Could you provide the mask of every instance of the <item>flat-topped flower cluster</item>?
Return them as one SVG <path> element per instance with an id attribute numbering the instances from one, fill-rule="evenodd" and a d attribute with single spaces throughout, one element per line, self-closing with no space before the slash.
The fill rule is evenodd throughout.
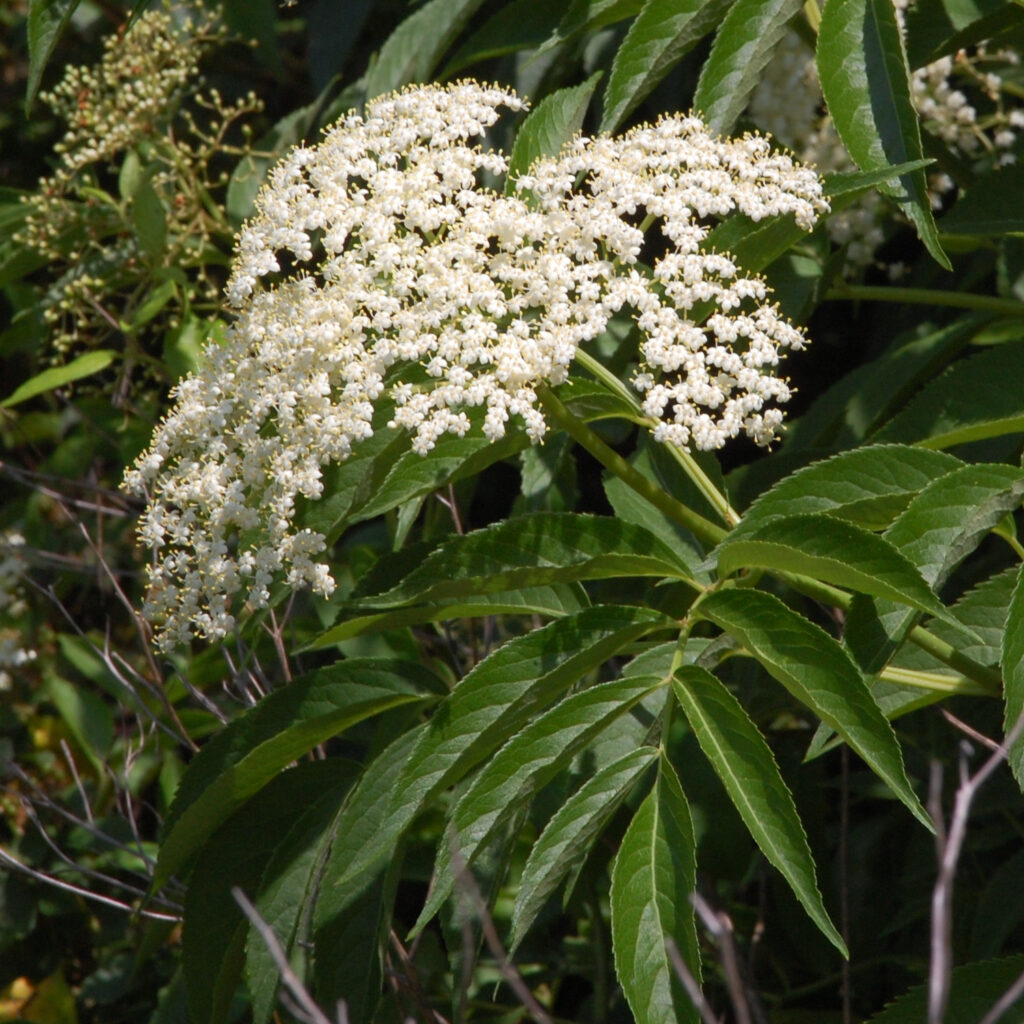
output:
<path id="1" fill-rule="evenodd" d="M 273 170 L 239 239 L 227 296 L 236 316 L 224 345 L 209 347 L 201 370 L 178 385 L 173 409 L 127 478 L 129 488 L 150 497 L 140 536 L 155 552 L 147 614 L 162 626 L 161 641 L 168 648 L 197 633 L 218 638 L 233 629 L 239 604 L 266 605 L 275 578 L 329 596 L 335 584 L 321 556 L 325 537 L 296 525 L 296 500 L 322 495 L 322 466 L 347 458 L 355 444 L 371 435 L 374 407 L 385 398 L 396 403 L 391 427 L 409 430 L 415 450 L 426 454 L 443 434 L 465 435 L 478 408 L 486 437 L 501 438 L 512 418 L 537 442 L 547 430 L 537 390 L 565 381 L 578 347 L 601 334 L 623 309 L 633 314 L 642 337 L 634 383 L 663 441 L 710 450 L 744 432 L 763 445 L 775 437 L 789 388 L 774 372 L 782 349 L 801 347 L 803 336 L 776 311 L 763 280 L 744 273 L 728 255 L 701 249 L 713 225 L 737 211 L 755 220 L 787 213 L 808 231 L 827 208 L 818 177 L 758 136 L 718 139 L 694 116 L 671 117 L 616 138 L 578 138 L 558 156 L 539 160 L 504 195 L 482 186 L 483 177 L 506 175 L 508 159 L 478 145 L 503 108 L 517 112 L 527 105 L 511 91 L 468 82 L 414 88 L 369 102 L 364 118 L 352 113 L 327 131 L 319 145 L 296 148 Z M 651 269 L 639 263 L 647 229 L 655 225 L 662 235 Z"/>

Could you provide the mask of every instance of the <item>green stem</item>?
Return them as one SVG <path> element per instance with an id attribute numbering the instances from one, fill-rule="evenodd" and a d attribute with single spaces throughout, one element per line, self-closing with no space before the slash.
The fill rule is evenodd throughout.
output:
<path id="1" fill-rule="evenodd" d="M 538 394 L 547 415 L 606 468 L 642 497 L 708 545 L 715 546 L 725 538 L 727 531 L 696 513 L 665 492 L 621 457 L 586 424 L 573 414 L 548 387 L 540 387 Z M 915 626 L 907 636 L 912 642 L 961 675 L 975 683 L 987 694 L 996 695 L 1002 693 L 1002 678 L 998 672 L 968 657 L 921 626 Z M 775 572 L 774 576 L 804 595 L 827 605 L 849 611 L 852 599 L 850 594 L 829 584 L 798 574 Z M 689 584 L 701 591 L 707 589 L 691 579 Z"/>
<path id="2" fill-rule="evenodd" d="M 972 680 L 959 675 L 953 676 L 932 672 L 925 672 L 888 666 L 878 676 L 885 681 L 934 693 L 975 695 L 973 696 L 991 696 L 991 691 Z"/>
<path id="3" fill-rule="evenodd" d="M 1013 299 L 959 292 L 951 292 L 935 289 L 858 285 L 837 283 L 825 294 L 828 300 L 862 300 L 953 307 L 1016 316 L 1024 316 L 1024 302 Z"/>
<path id="4" fill-rule="evenodd" d="M 668 494 L 622 458 L 587 425 L 572 413 L 548 387 L 539 387 L 537 392 L 546 414 L 606 468 L 642 497 L 704 542 L 713 546 L 725 538 L 726 531 L 698 514 Z"/>
<path id="5" fill-rule="evenodd" d="M 999 695 L 1002 691 L 1002 678 L 999 672 L 968 657 L 921 626 L 914 626 L 908 635 L 910 641 L 979 686 L 989 695 Z M 773 575 L 801 593 L 825 604 L 848 611 L 852 601 L 851 595 L 831 585 L 809 577 L 776 571 Z"/>
<path id="6" fill-rule="evenodd" d="M 727 499 L 707 476 L 690 453 L 668 443 L 666 447 L 711 506 L 729 526 L 737 525 L 741 517 L 731 506 Z M 578 363 L 626 402 L 633 410 L 632 421 L 653 431 L 658 422 L 645 414 L 636 396 L 616 375 L 612 373 L 598 360 L 582 349 L 578 349 L 575 358 Z"/>

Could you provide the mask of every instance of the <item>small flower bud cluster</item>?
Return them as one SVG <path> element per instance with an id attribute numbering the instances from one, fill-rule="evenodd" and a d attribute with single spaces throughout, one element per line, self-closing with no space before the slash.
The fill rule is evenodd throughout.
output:
<path id="1" fill-rule="evenodd" d="M 12 681 L 9 670 L 19 667 L 35 659 L 37 653 L 24 647 L 24 636 L 16 622 L 27 610 L 22 583 L 27 567 L 23 554 L 25 543 L 24 537 L 11 529 L 0 534 L 0 691 L 9 689 Z"/>
<path id="2" fill-rule="evenodd" d="M 1017 56 L 1009 51 L 990 52 L 981 45 L 969 55 L 964 52 L 942 58 L 911 72 L 911 96 L 925 129 L 965 157 L 1001 166 L 1014 162 L 1017 130 L 1024 125 L 1024 107 L 1016 104 L 999 74 L 984 70 L 987 65 L 1005 66 L 1016 64 Z M 802 159 L 826 171 L 848 172 L 856 169 L 826 112 L 813 54 L 799 35 L 792 31 L 783 38 L 752 96 L 749 111 L 752 121 L 798 153 Z M 856 204 L 834 214 L 826 223 L 831 240 L 846 249 L 846 273 L 852 276 L 873 263 L 875 253 L 885 240 L 882 224 L 886 208 L 878 193 L 871 191 Z M 931 207 L 938 210 L 956 186 L 946 174 L 933 173 L 928 176 Z M 897 17 L 902 27 L 909 0 L 895 0 Z M 982 100 L 988 112 L 982 113 L 976 104 Z M 977 94 L 975 104 L 968 97 Z"/>
<path id="3" fill-rule="evenodd" d="M 234 122 L 263 107 L 253 96 L 228 104 L 214 91 L 201 94 L 198 61 L 227 35 L 213 16 L 183 4 L 173 17 L 169 9 L 145 12 L 131 28 L 105 40 L 103 58 L 94 66 L 69 66 L 58 86 L 40 97 L 68 127 L 54 151 L 60 156 L 55 170 L 26 198 L 25 223 L 17 239 L 46 258 L 50 280 L 40 294 L 43 316 L 52 329 L 53 361 L 62 362 L 77 349 L 118 343 L 121 323 L 130 322 L 153 288 L 167 279 L 157 273 L 165 268 L 195 269 L 181 303 L 171 302 L 133 342 L 142 348 L 149 339 L 158 352 L 168 329 L 178 326 L 179 309 L 196 300 L 215 301 L 221 284 L 207 275 L 209 250 L 221 233 L 225 249 L 231 238 L 208 214 L 210 190 L 225 186 L 224 168 L 216 166 L 223 153 L 242 152 L 224 140 Z M 145 244 L 139 239 L 146 228 L 163 242 Z"/>
<path id="4" fill-rule="evenodd" d="M 481 178 L 507 173 L 507 158 L 477 144 L 502 109 L 521 110 L 526 104 L 512 92 L 469 82 L 420 87 L 371 101 L 364 118 L 352 113 L 330 129 L 318 145 L 295 148 L 274 170 L 257 200 L 257 214 L 242 230 L 226 295 L 237 313 L 225 346 L 208 349 L 203 368 L 178 386 L 175 405 L 125 482 L 150 498 L 140 536 L 155 552 L 147 614 L 161 625 L 166 647 L 186 640 L 191 632 L 220 638 L 233 628 L 240 600 L 265 606 L 275 578 L 328 595 L 334 586 L 327 565 L 317 560 L 326 540 L 296 523 L 296 501 L 321 497 L 323 465 L 343 460 L 372 430 L 373 409 L 384 399 L 395 403 L 391 427 L 411 431 L 413 449 L 426 454 L 443 434 L 465 435 L 475 420 L 489 439 L 502 438 L 513 419 L 537 442 L 547 430 L 537 389 L 565 381 L 578 347 L 600 335 L 619 312 L 632 314 L 643 337 L 635 383 L 663 441 L 710 449 L 743 432 L 765 444 L 777 433 L 788 388 L 774 373 L 782 349 L 800 347 L 803 336 L 768 303 L 768 288 L 727 256 L 701 248 L 713 224 L 737 211 L 754 220 L 788 213 L 807 231 L 827 208 L 818 178 L 757 136 L 716 139 L 697 117 L 672 117 L 617 138 L 578 139 L 557 157 L 541 159 L 504 195 L 481 187 Z M 659 227 L 661 254 L 647 271 L 639 263 L 647 228 Z"/>

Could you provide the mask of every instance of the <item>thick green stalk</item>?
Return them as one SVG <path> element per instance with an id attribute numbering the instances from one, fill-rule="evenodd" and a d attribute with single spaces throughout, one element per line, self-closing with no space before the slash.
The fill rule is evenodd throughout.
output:
<path id="1" fill-rule="evenodd" d="M 989 695 L 999 695 L 1002 691 L 1002 678 L 998 672 L 964 655 L 951 645 L 937 637 L 922 626 L 914 626 L 908 635 L 910 641 L 962 675 L 976 683 Z M 848 611 L 852 600 L 851 595 L 822 581 L 796 574 L 776 572 L 771 574 L 788 584 L 795 590 L 827 605 Z"/>
<path id="2" fill-rule="evenodd" d="M 638 471 L 608 445 L 586 424 L 570 412 L 555 394 L 548 387 L 540 387 L 538 393 L 546 414 L 604 466 L 641 496 L 707 544 L 716 545 L 727 535 L 724 529 L 701 516 L 671 496 Z"/>
<path id="3" fill-rule="evenodd" d="M 960 292 L 951 292 L 935 289 L 858 285 L 836 283 L 827 293 L 826 298 L 834 300 L 859 300 L 943 306 L 1017 316 L 1024 315 L 1024 302 L 1014 299 Z"/>
<path id="4" fill-rule="evenodd" d="M 708 502 L 728 525 L 732 526 L 739 522 L 740 516 L 731 506 L 726 497 L 719 491 L 690 454 L 680 449 L 673 443 L 666 447 Z M 634 409 L 632 421 L 652 431 L 658 422 L 645 414 L 634 392 L 628 388 L 598 360 L 581 349 L 577 349 L 575 360 L 592 375 L 606 385 Z"/>
<path id="5" fill-rule="evenodd" d="M 604 466 L 637 493 L 704 542 L 714 547 L 727 536 L 727 531 L 696 513 L 668 494 L 632 466 L 601 439 L 589 426 L 573 415 L 548 387 L 540 387 L 538 394 L 547 415 Z M 990 694 L 997 695 L 1002 692 L 1002 679 L 998 672 L 973 660 L 922 627 L 916 625 L 907 637 L 918 646 Z M 830 606 L 848 610 L 852 599 L 850 594 L 827 583 L 797 574 L 774 572 L 774 576 L 789 585 L 796 591 Z M 694 580 L 693 586 L 703 590 Z"/>

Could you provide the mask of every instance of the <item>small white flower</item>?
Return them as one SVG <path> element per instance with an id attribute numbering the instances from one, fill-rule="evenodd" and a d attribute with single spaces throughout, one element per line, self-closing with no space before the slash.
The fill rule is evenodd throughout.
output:
<path id="1" fill-rule="evenodd" d="M 475 143 L 504 109 L 521 110 L 526 104 L 511 91 L 465 82 L 414 88 L 369 102 L 365 118 L 350 114 L 328 131 L 319 144 L 294 150 L 273 170 L 239 239 L 226 295 L 237 316 L 222 347 L 209 347 L 201 370 L 178 385 L 175 406 L 125 480 L 127 487 L 150 498 L 139 534 L 155 551 L 147 613 L 161 626 L 160 642 L 169 648 L 194 632 L 220 638 L 232 629 L 243 599 L 256 608 L 267 603 L 275 578 L 328 596 L 335 585 L 322 556 L 326 538 L 296 524 L 297 501 L 322 496 L 322 467 L 346 459 L 356 444 L 371 435 L 374 406 L 384 396 L 396 404 L 390 427 L 411 431 L 413 450 L 426 455 L 445 434 L 466 435 L 478 408 L 484 436 L 496 441 L 517 421 L 532 441 L 541 441 L 547 428 L 536 390 L 565 381 L 579 346 L 605 331 L 611 316 L 628 309 L 644 335 L 635 382 L 650 416 L 667 419 L 654 434 L 671 443 L 715 449 L 744 431 L 761 444 L 774 438 L 782 418 L 761 410 L 789 395 L 772 373 L 781 349 L 799 347 L 803 337 L 768 302 L 769 288 L 757 277 L 743 277 L 729 256 L 701 250 L 714 220 L 739 212 L 753 219 L 789 214 L 806 230 L 827 207 L 818 177 L 756 135 L 717 139 L 696 116 L 666 118 L 617 138 L 578 138 L 559 155 L 539 160 L 507 196 L 479 186 L 480 175 L 505 173 L 507 158 Z M 654 217 L 667 249 L 649 275 L 636 268 L 644 237 L 632 220 L 642 212 Z"/>

